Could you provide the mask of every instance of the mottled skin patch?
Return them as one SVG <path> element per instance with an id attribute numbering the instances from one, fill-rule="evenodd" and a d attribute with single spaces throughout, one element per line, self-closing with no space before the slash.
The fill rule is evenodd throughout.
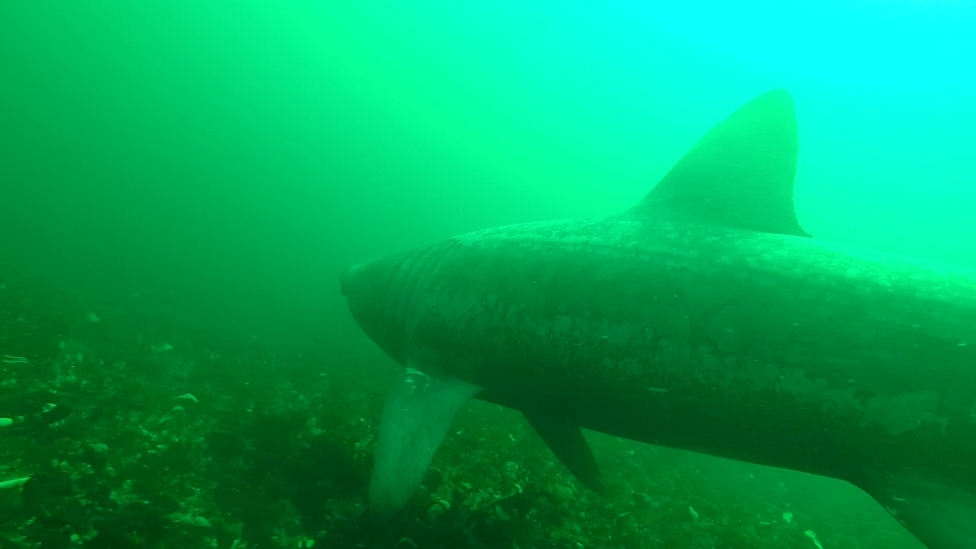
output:
<path id="1" fill-rule="evenodd" d="M 518 225 L 470 233 L 413 253 L 358 267 L 374 279 L 386 279 L 387 293 L 372 306 L 362 306 L 356 318 L 400 362 L 408 357 L 485 388 L 479 397 L 527 412 L 544 413 L 590 429 L 641 441 L 858 481 L 866 467 L 936 467 L 970 483 L 976 475 L 976 420 L 976 273 L 809 239 L 695 223 L 666 212 L 651 217 L 644 212 L 588 221 L 563 221 Z"/>

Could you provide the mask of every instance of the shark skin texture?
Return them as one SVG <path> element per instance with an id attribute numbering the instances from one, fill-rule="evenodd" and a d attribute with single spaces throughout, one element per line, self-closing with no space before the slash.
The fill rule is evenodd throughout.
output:
<path id="1" fill-rule="evenodd" d="M 792 98 L 778 89 L 753 99 L 704 136 L 642 201 L 626 212 L 599 219 L 527 223 L 478 231 L 353 267 L 342 274 L 341 285 L 353 316 L 368 336 L 407 370 L 384 409 L 370 493 L 370 512 L 387 518 L 406 504 L 455 418 L 469 397 L 479 398 L 523 412 L 555 454 L 588 488 L 600 490 L 599 469 L 579 429 L 584 428 L 648 443 L 837 478 L 865 489 L 930 549 L 962 549 L 976 546 L 976 271 L 815 240 L 799 227 L 792 204 L 798 138 Z"/>

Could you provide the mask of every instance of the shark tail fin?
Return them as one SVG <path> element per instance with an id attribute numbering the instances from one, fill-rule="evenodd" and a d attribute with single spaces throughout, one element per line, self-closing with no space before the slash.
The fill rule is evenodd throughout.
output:
<path id="1" fill-rule="evenodd" d="M 810 237 L 799 225 L 794 210 L 793 195 L 798 143 L 796 121 L 792 97 L 784 90 L 775 90 L 759 96 L 742 106 L 725 120 L 716 125 L 683 156 L 645 198 L 629 211 L 635 215 L 659 215 L 663 212 L 679 213 L 698 221 L 764 232 Z"/>

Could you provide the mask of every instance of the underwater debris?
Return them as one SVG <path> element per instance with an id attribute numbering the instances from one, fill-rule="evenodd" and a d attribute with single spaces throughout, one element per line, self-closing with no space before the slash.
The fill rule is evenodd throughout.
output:
<path id="1" fill-rule="evenodd" d="M 180 416 L 186 413 L 182 406 L 174 406 L 172 409 L 165 413 L 158 419 L 157 424 L 161 424 Z"/>

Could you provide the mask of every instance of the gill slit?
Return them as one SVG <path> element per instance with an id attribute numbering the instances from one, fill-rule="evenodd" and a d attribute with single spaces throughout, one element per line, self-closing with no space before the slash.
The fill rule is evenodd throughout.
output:
<path id="1" fill-rule="evenodd" d="M 401 284 L 397 293 L 392 318 L 395 326 L 400 327 L 406 332 L 408 327 L 407 321 L 410 316 L 409 311 L 410 306 L 415 300 L 415 296 L 418 292 L 418 280 L 428 257 L 439 249 L 442 244 L 435 244 L 430 246 L 416 250 L 408 255 L 401 263 L 401 267 L 409 263 L 403 275 Z"/>
<path id="2" fill-rule="evenodd" d="M 461 242 L 457 238 L 453 238 L 436 245 L 437 257 L 423 273 L 421 287 L 415 289 L 407 306 L 406 316 L 407 326 L 410 329 L 415 326 L 418 302 L 423 295 L 426 295 L 428 286 L 441 265 L 447 257 Z"/>

